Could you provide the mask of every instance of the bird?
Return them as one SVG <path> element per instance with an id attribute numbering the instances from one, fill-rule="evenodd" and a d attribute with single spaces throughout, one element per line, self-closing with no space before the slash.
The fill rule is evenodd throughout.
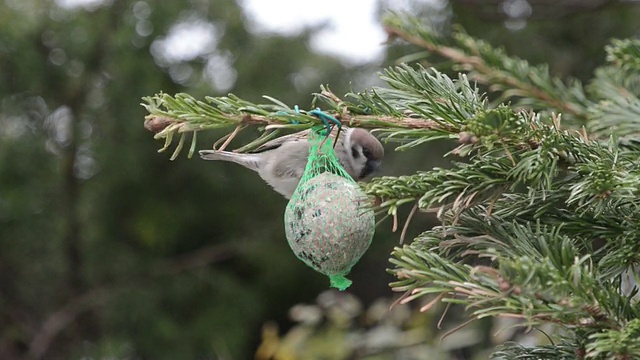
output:
<path id="1" fill-rule="evenodd" d="M 228 151 L 210 150 L 200 150 L 199 153 L 202 159 L 234 162 L 258 173 L 260 177 L 276 191 L 289 200 L 292 196 L 304 172 L 307 162 L 311 143 L 308 138 L 309 130 L 305 130 L 277 138 L 267 142 L 249 153 L 237 153 Z M 348 174 L 356 181 L 362 180 L 379 169 L 384 155 L 384 148 L 377 138 L 364 129 L 343 126 L 334 148 L 340 163 Z M 335 133 L 330 135 L 335 137 Z"/>

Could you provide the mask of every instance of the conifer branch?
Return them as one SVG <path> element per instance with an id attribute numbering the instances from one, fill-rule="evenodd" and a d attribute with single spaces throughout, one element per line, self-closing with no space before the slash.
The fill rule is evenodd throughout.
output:
<path id="1" fill-rule="evenodd" d="M 640 68 L 640 40 L 636 39 L 614 39 L 609 46 L 604 47 L 607 54 L 607 61 L 618 67 L 630 69 L 638 71 Z"/>
<path id="2" fill-rule="evenodd" d="M 385 21 L 388 33 L 457 63 L 466 72 L 453 79 L 434 69 L 404 65 L 390 67 L 380 75 L 387 85 L 339 97 L 326 88 L 315 94 L 311 108 L 317 102 L 345 125 L 370 128 L 385 140 L 397 142 L 398 151 L 439 139 L 453 139 L 460 145 L 447 155 L 465 159 L 449 168 L 438 168 L 409 175 L 380 177 L 362 185 L 366 193 L 379 199 L 379 208 L 397 218 L 399 207 L 411 204 L 421 211 L 436 211 L 443 225 L 429 230 L 392 253 L 393 290 L 406 293 L 402 304 L 424 297 L 435 297 L 435 302 L 464 305 L 471 313 L 471 320 L 504 316 L 522 319 L 525 325 L 557 324 L 567 332 L 557 344 L 532 347 L 504 344 L 493 356 L 532 358 L 639 358 L 640 315 L 637 286 L 628 291 L 622 291 L 622 274 L 640 263 L 640 143 L 636 138 L 640 132 L 640 54 L 637 41 L 614 41 L 608 50 L 610 64 L 603 66 L 585 89 L 576 81 L 565 82 L 550 75 L 547 66 L 532 66 L 458 30 L 447 41 L 410 17 L 391 15 Z M 276 134 L 277 129 L 302 130 L 320 122 L 315 116 L 267 96 L 268 104 L 257 104 L 232 96 L 197 100 L 185 93 L 174 96 L 160 94 L 143 99 L 149 115 L 144 124 L 170 147 L 173 136 L 181 136 L 174 158 L 185 141 L 184 134 L 217 128 L 238 128 L 251 124 L 265 130 L 262 136 L 235 151 L 249 151 Z M 491 103 L 469 79 L 485 84 L 501 94 L 500 100 L 514 100 L 515 106 Z"/>
<path id="3" fill-rule="evenodd" d="M 600 101 L 589 109 L 589 117 L 587 125 L 590 133 L 601 138 L 613 134 L 621 138 L 628 137 L 636 137 L 640 132 L 640 85 L 640 75 L 637 71 L 631 70 L 627 66 L 621 69 L 613 67 L 604 67 L 596 71 L 596 75 L 589 87 L 590 92 Z"/>
<path id="4" fill-rule="evenodd" d="M 291 108 L 271 97 L 264 97 L 273 103 L 267 104 L 256 104 L 231 95 L 227 97 L 207 97 L 203 100 L 198 100 L 188 94 L 181 93 L 174 96 L 161 93 L 154 96 L 145 97 L 142 104 L 150 114 L 145 117 L 145 128 L 155 133 L 155 139 L 165 138 L 165 145 L 160 151 L 166 150 L 172 142 L 174 135 L 180 136 L 182 142 L 186 133 L 195 133 L 199 131 L 248 125 L 258 126 L 264 130 L 283 129 L 299 131 L 320 123 L 318 118 L 296 108 Z M 357 106 L 352 104 L 340 104 L 331 101 L 329 105 L 338 110 L 331 113 L 344 124 L 353 127 L 431 130 L 445 126 L 429 119 L 403 116 L 396 114 L 367 114 L 361 111 L 353 113 L 348 111 L 349 107 Z M 338 99 L 330 90 L 323 88 L 322 94 L 316 94 L 316 99 L 328 101 Z M 261 144 L 265 139 L 261 138 L 239 149 L 243 152 L 252 150 Z M 171 160 L 173 160 L 181 150 L 180 142 Z M 194 152 L 195 137 L 188 157 Z"/>
<path id="5" fill-rule="evenodd" d="M 564 113 L 566 117 L 572 116 L 578 123 L 583 122 L 586 117 L 586 109 L 590 104 L 579 81 L 573 80 L 566 84 L 561 79 L 550 76 L 548 67 L 544 65 L 532 66 L 524 60 L 508 56 L 504 50 L 494 48 L 484 41 L 472 38 L 457 27 L 451 35 L 451 46 L 443 36 L 436 33 L 416 18 L 391 13 L 384 19 L 385 29 L 390 38 L 398 38 L 454 62 L 457 70 L 469 71 L 470 78 L 488 86 L 491 91 L 502 93 L 498 101 L 505 102 L 511 100 L 518 106 L 539 111 L 544 110 Z"/>
<path id="6" fill-rule="evenodd" d="M 497 351 L 492 354 L 492 359 L 500 360 L 509 359 L 513 359 L 534 360 L 538 359 L 553 360 L 564 360 L 583 359 L 584 357 L 585 350 L 581 348 L 579 344 L 570 342 L 567 338 L 559 344 L 551 345 L 546 345 L 535 347 L 529 347 L 513 342 L 506 343 L 498 347 Z"/>

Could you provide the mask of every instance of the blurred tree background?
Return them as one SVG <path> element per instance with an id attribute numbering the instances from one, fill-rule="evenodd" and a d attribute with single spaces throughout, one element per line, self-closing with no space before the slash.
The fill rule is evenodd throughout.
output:
<path id="1" fill-rule="evenodd" d="M 283 236 L 282 216 L 286 200 L 270 190 L 255 174 L 232 164 L 212 164 L 181 157 L 170 163 L 168 154 L 156 154 L 160 144 L 141 126 L 145 113 L 139 98 L 159 92 L 187 92 L 198 98 L 232 92 L 257 102 L 264 93 L 306 107 L 320 84 L 329 84 L 338 95 L 376 83 L 375 71 L 415 52 L 410 46 L 389 46 L 386 60 L 358 66 L 310 51 L 307 42 L 320 25 L 291 36 L 253 32 L 240 2 L 231 0 L 153 1 L 84 1 L 82 6 L 71 6 L 69 1 L 3 0 L 0 6 L 0 359 L 136 358 L 145 359 L 239 359 L 251 357 L 259 345 L 263 325 L 272 319 L 285 330 L 291 325 L 286 314 L 297 303 L 312 303 L 328 286 L 326 278 L 306 267 L 293 256 Z M 550 62 L 552 73 L 584 79 L 604 60 L 603 46 L 612 38 L 637 37 L 640 8 L 635 1 L 558 1 L 496 0 L 486 1 L 408 1 L 412 8 L 446 32 L 452 24 L 460 24 L 470 33 L 534 63 Z M 391 299 L 387 258 L 398 238 L 387 221 L 379 227 L 373 246 L 354 269 L 351 293 L 366 305 L 387 304 L 377 298 Z M 387 156 L 384 173 L 398 175 L 445 164 L 439 156 L 449 144 Z M 196 47 L 170 40 L 184 32 L 202 32 L 207 42 Z M 421 230 L 434 219 L 421 215 L 409 231 Z M 200 144 L 210 143 L 223 133 L 202 134 Z M 451 357 L 467 358 L 467 352 L 451 352 Z M 383 13 L 390 2 L 381 1 L 378 10 Z M 435 154 L 425 161 L 424 153 Z"/>

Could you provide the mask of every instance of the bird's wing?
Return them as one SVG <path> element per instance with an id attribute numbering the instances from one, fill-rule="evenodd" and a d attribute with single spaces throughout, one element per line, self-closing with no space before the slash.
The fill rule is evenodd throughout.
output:
<path id="1" fill-rule="evenodd" d="M 269 141 L 250 152 L 253 153 L 258 153 L 274 149 L 279 147 L 283 144 L 290 141 L 307 141 L 308 135 L 311 129 L 307 129 L 302 131 L 282 136 L 275 139 Z M 335 138 L 338 130 L 334 129 L 331 134 L 331 138 Z M 344 132 L 348 127 L 342 126 Z"/>
<path id="2" fill-rule="evenodd" d="M 258 153 L 267 151 L 275 149 L 279 147 L 283 144 L 290 141 L 297 141 L 304 140 L 306 141 L 308 134 L 310 130 L 306 130 L 298 132 L 282 136 L 272 140 L 268 141 L 252 151 L 250 153 Z"/>

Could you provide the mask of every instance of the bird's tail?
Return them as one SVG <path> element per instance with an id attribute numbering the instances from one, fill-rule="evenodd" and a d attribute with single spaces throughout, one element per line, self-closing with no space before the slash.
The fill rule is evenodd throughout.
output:
<path id="1" fill-rule="evenodd" d="M 232 162 L 239 164 L 247 168 L 255 171 L 259 171 L 259 155 L 255 154 L 247 154 L 230 152 L 226 151 L 206 150 L 200 150 L 199 153 L 201 158 L 205 160 L 218 160 Z"/>

